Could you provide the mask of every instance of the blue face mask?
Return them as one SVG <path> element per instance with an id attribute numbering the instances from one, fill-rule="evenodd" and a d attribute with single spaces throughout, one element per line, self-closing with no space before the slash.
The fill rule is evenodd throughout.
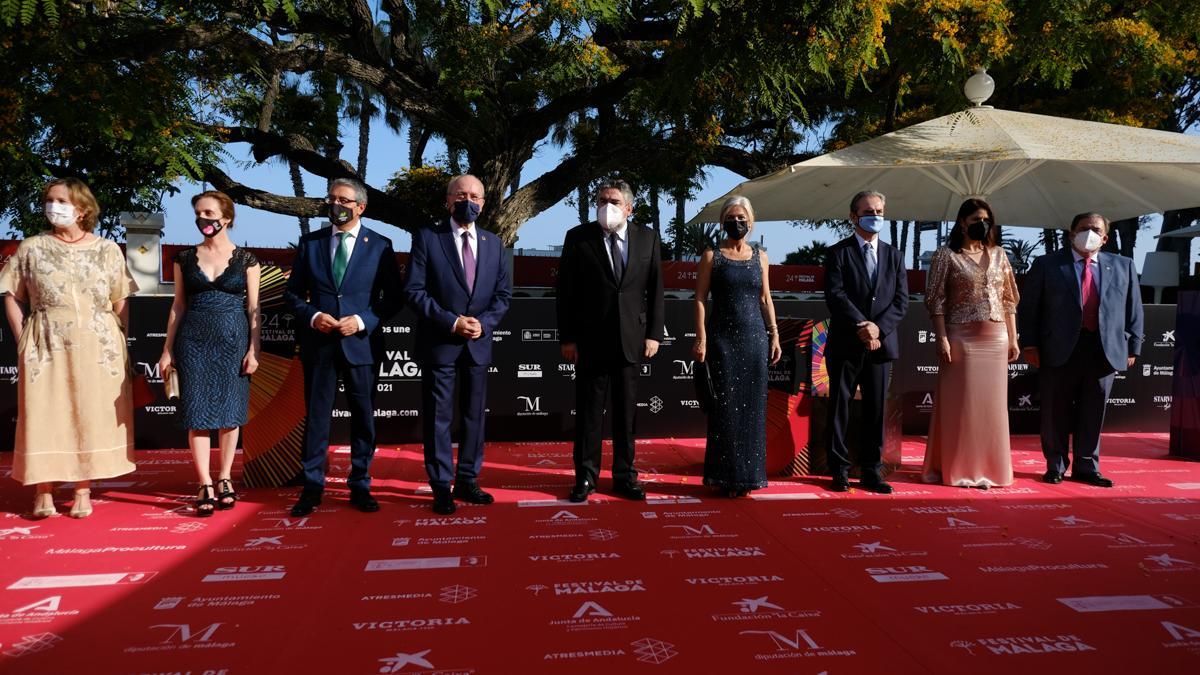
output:
<path id="1" fill-rule="evenodd" d="M 859 216 L 858 228 L 871 233 L 878 233 L 884 228 L 885 218 L 881 216 L 869 215 Z"/>
<path id="2" fill-rule="evenodd" d="M 455 221 L 460 224 L 467 224 L 475 222 L 480 215 L 482 207 L 478 204 L 469 200 L 455 201 L 452 208 L 452 214 Z"/>

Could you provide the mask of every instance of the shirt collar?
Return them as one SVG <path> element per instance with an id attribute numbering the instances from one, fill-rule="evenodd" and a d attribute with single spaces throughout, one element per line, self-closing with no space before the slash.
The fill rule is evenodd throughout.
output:
<path id="1" fill-rule="evenodd" d="M 476 236 L 475 223 L 468 223 L 465 227 L 461 224 L 460 224 L 451 217 L 451 225 L 456 237 L 461 238 L 463 231 L 468 234 L 470 239 L 474 240 Z"/>
<path id="2" fill-rule="evenodd" d="M 877 250 L 879 241 L 879 238 L 877 237 L 870 241 L 865 239 L 856 231 L 854 234 L 858 242 L 858 247 L 861 251 L 862 245 L 870 245 L 873 251 Z"/>
<path id="3" fill-rule="evenodd" d="M 1074 263 L 1078 263 L 1080 261 L 1085 259 L 1077 250 L 1072 247 L 1071 251 L 1073 258 Z M 1089 258 L 1093 262 L 1097 261 L 1098 256 L 1100 252 L 1098 251 Z"/>
<path id="4" fill-rule="evenodd" d="M 362 226 L 360 221 L 354 227 L 347 231 L 350 235 L 351 239 L 357 240 Z M 342 231 L 335 227 L 333 229 L 334 238 L 336 238 L 337 233 Z"/>

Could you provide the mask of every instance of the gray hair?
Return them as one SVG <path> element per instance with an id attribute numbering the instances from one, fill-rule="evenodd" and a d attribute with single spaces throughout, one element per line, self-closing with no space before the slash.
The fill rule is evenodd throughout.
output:
<path id="1" fill-rule="evenodd" d="M 745 209 L 752 223 L 755 219 L 754 210 L 749 199 L 740 195 L 736 195 L 727 199 L 723 204 L 720 212 L 719 221 L 723 222 L 729 210 L 735 207 L 740 206 Z"/>
<path id="2" fill-rule="evenodd" d="M 849 213 L 856 213 L 856 207 L 860 200 L 870 197 L 876 197 L 880 199 L 883 204 L 886 204 L 886 196 L 878 191 L 870 190 L 864 190 L 855 194 L 850 203 Z"/>
<path id="3" fill-rule="evenodd" d="M 629 184 L 625 181 L 619 178 L 606 178 L 596 187 L 594 201 L 598 202 L 599 198 L 603 191 L 611 189 L 619 190 L 627 204 L 632 207 L 634 200 L 633 192 Z"/>
<path id="4" fill-rule="evenodd" d="M 468 179 L 472 179 L 479 183 L 483 187 L 482 179 L 481 181 L 477 176 L 467 173 L 454 176 L 447 182 L 447 194 L 451 194 L 451 188 L 457 183 L 462 180 Z M 484 188 L 485 192 L 486 188 Z"/>
<path id="5" fill-rule="evenodd" d="M 335 178 L 329 182 L 329 191 L 338 186 L 343 186 L 351 188 L 355 194 L 355 201 L 363 205 L 367 204 L 367 190 L 363 183 L 351 178 Z"/>

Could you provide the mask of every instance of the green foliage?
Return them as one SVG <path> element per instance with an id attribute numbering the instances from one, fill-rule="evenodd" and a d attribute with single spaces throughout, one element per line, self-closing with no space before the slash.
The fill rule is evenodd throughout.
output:
<path id="1" fill-rule="evenodd" d="M 815 241 L 810 244 L 801 247 L 797 250 L 788 254 L 783 260 L 783 264 L 788 265 L 823 265 L 829 246 L 825 243 L 821 241 Z"/>
<path id="2" fill-rule="evenodd" d="M 452 175 L 446 167 L 425 166 L 399 171 L 391 178 L 386 189 L 389 195 L 398 199 L 402 208 L 410 213 L 412 227 L 430 227 L 444 220 L 447 216 L 446 203 L 446 186 Z M 368 206 L 367 217 L 371 216 Z"/>

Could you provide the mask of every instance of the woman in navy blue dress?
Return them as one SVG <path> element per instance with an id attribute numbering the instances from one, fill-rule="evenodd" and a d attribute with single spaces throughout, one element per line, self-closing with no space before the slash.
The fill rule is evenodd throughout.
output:
<path id="1" fill-rule="evenodd" d="M 703 484 L 717 488 L 730 497 L 739 497 L 768 485 L 765 466 L 766 434 L 767 366 L 780 360 L 782 354 L 768 280 L 767 254 L 745 240 L 753 227 L 753 209 L 748 199 L 736 195 L 725 202 L 719 218 L 726 237 L 716 250 L 706 251 L 699 265 L 695 299 L 696 337 L 693 354 L 698 363 L 707 363 L 716 394 L 709 414 Z M 711 306 L 705 306 L 711 291 Z"/>
<path id="2" fill-rule="evenodd" d="M 240 426 L 246 423 L 249 397 L 249 377 L 258 367 L 260 329 L 258 305 L 260 266 L 253 254 L 232 244 L 227 233 L 235 218 L 233 201 L 221 192 L 209 191 L 192 198 L 197 227 L 205 238 L 200 245 L 180 251 L 174 258 L 175 297 L 168 319 L 166 342 L 159 366 L 165 378 L 168 369 L 176 369 L 180 390 L 179 410 L 181 423 L 187 430 L 200 485 L 196 506 L 197 516 L 210 516 L 215 509 L 231 509 L 238 499 L 230 478 Z M 210 432 L 219 430 L 220 466 L 215 494 L 210 472 Z"/>

